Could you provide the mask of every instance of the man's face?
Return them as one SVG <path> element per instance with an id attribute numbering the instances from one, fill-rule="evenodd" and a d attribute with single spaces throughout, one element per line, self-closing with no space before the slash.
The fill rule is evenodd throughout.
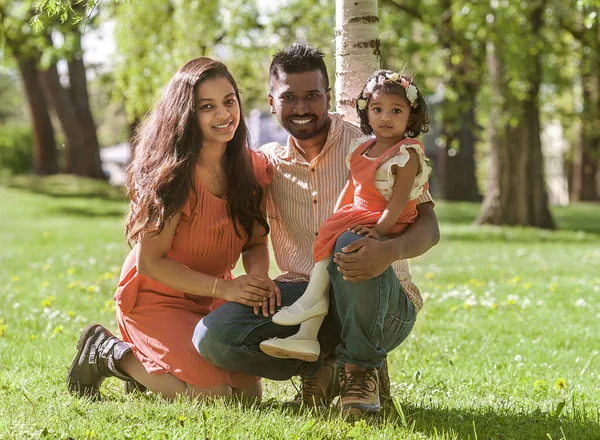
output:
<path id="1" fill-rule="evenodd" d="M 300 140 L 306 140 L 316 136 L 328 128 L 328 111 L 330 104 L 330 90 L 326 86 L 326 80 L 320 70 L 314 70 L 301 73 L 283 74 L 273 81 L 273 88 L 269 96 L 269 101 L 271 108 L 271 113 L 275 114 L 281 126 L 293 137 Z"/>

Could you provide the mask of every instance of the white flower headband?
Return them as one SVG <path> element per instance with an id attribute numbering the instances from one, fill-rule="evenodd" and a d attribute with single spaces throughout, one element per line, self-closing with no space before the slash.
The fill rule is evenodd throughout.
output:
<path id="1" fill-rule="evenodd" d="M 357 100 L 357 106 L 359 110 L 363 110 L 367 108 L 368 100 L 376 85 L 382 85 L 386 81 L 396 82 L 406 90 L 406 96 L 412 108 L 418 108 L 418 89 L 405 78 L 400 76 L 400 74 L 396 72 L 391 73 L 388 73 L 371 78 L 361 93 L 361 97 Z"/>

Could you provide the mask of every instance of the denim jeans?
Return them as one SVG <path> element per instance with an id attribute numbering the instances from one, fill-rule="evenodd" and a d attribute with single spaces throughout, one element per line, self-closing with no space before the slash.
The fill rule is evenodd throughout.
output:
<path id="1" fill-rule="evenodd" d="M 204 359 L 222 368 L 277 380 L 285 380 L 295 375 L 313 377 L 321 367 L 324 353 L 335 353 L 340 363 L 350 363 L 366 368 L 380 367 L 387 353 L 399 345 L 410 334 L 416 318 L 416 311 L 411 301 L 401 287 L 391 267 L 376 278 L 360 282 L 346 282 L 333 261 L 329 267 L 332 285 L 330 310 L 319 332 L 321 355 L 317 362 L 306 362 L 298 360 L 274 358 L 263 353 L 259 347 L 260 342 L 273 337 L 284 338 L 290 336 L 298 331 L 299 326 L 281 326 L 273 323 L 270 317 L 266 318 L 261 314 L 255 315 L 250 307 L 236 303 L 227 303 L 203 318 L 196 327 L 193 337 L 193 344 Z M 306 289 L 307 283 L 278 283 L 282 296 L 282 306 L 290 306 Z M 350 243 L 364 237 L 346 231 L 336 242 L 336 253 Z"/>

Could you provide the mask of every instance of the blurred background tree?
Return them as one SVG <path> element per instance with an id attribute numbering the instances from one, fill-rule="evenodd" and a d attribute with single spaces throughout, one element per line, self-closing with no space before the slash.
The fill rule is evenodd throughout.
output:
<path id="1" fill-rule="evenodd" d="M 457 201 L 483 201 L 478 222 L 554 228 L 548 204 L 582 200 L 599 202 L 600 122 L 600 34 L 598 27 L 599 0 L 533 0 L 529 2 L 457 0 L 379 0 L 379 28 L 382 67 L 400 70 L 405 66 L 416 76 L 419 86 L 428 93 L 432 119 L 431 131 L 423 139 L 434 166 L 432 189 L 436 197 Z M 325 50 L 333 85 L 335 77 L 334 37 L 335 17 L 334 3 L 327 0 L 233 0 L 226 2 L 214 0 L 149 0 L 145 2 L 85 1 L 76 7 L 66 0 L 40 1 L 36 10 L 27 1 L 5 0 L 1 9 L 6 52 L 16 60 L 4 67 L 4 72 L 21 72 L 21 82 L 30 103 L 37 98 L 38 113 L 31 111 L 36 142 L 37 173 L 57 172 L 52 153 L 52 119 L 39 109 L 44 99 L 54 107 L 74 101 L 65 99 L 65 77 L 82 78 L 83 62 L 81 36 L 84 29 L 91 36 L 96 28 L 110 29 L 114 47 L 99 66 L 89 66 L 92 110 L 100 124 L 101 139 L 124 140 L 154 102 L 165 82 L 182 63 L 195 56 L 212 56 L 227 62 L 245 92 L 245 108 L 267 110 L 267 74 L 272 53 L 295 41 L 306 41 Z M 67 147 L 75 135 L 68 135 L 60 114 L 56 111 Z M 60 60 L 77 60 L 72 74 L 70 67 L 60 69 Z M 35 94 L 34 76 L 46 92 Z M 47 87 L 57 83 L 56 76 L 63 89 Z M 64 160 L 63 170 L 70 171 L 68 160 Z"/>

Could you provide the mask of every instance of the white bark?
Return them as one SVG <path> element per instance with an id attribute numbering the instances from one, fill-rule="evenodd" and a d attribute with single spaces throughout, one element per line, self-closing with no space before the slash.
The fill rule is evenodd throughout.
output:
<path id="1" fill-rule="evenodd" d="M 378 36 L 378 0 L 336 0 L 336 79 L 335 83 L 336 101 L 336 111 L 349 121 L 358 122 L 358 118 L 353 103 L 371 74 L 380 68 L 380 42 Z"/>

